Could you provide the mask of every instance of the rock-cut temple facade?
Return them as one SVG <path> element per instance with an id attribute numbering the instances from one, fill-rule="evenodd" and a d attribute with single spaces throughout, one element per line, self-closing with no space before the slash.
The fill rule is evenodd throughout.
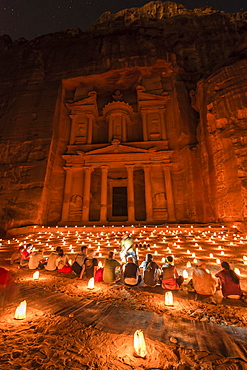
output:
<path id="1" fill-rule="evenodd" d="M 111 90 L 103 96 L 91 90 L 86 98 L 80 98 L 80 88 L 76 88 L 74 98 L 66 104 L 70 113 L 70 135 L 66 153 L 63 157 L 65 161 L 64 169 L 66 173 L 61 222 L 66 224 L 75 222 L 79 223 L 100 222 L 101 224 L 120 223 L 136 224 L 136 222 L 152 223 L 163 223 L 167 221 L 176 222 L 173 191 L 170 168 L 172 152 L 169 147 L 165 117 L 166 106 L 170 98 L 168 91 L 163 91 L 161 82 L 158 78 L 160 90 L 154 94 L 141 85 L 135 86 L 130 91 Z"/>

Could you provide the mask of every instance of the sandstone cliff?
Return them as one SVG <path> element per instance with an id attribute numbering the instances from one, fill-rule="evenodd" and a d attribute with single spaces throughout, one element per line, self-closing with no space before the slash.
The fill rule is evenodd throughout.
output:
<path id="1" fill-rule="evenodd" d="M 177 150 L 173 178 L 174 184 L 181 184 L 175 188 L 177 217 L 179 221 L 202 222 L 225 220 L 244 220 L 246 197 L 245 144 L 246 104 L 246 82 L 243 77 L 246 72 L 246 55 L 243 47 L 238 49 L 247 31 L 247 13 L 228 14 L 209 8 L 188 10 L 177 3 L 154 1 L 141 8 L 124 10 L 114 15 L 106 13 L 91 27 L 84 32 L 74 28 L 61 32 L 45 35 L 30 41 L 22 39 L 13 42 L 7 35 L 0 38 L 0 79 L 1 83 L 0 100 L 0 119 L 1 135 L 0 151 L 1 203 L 0 220 L 3 229 L 35 223 L 59 222 L 59 211 L 49 218 L 49 208 L 61 200 L 56 198 L 63 186 L 62 181 L 64 177 L 62 156 L 68 141 L 68 112 L 65 106 L 65 99 L 77 87 L 77 77 L 90 75 L 96 78 L 101 74 L 153 66 L 159 70 L 159 62 L 172 72 L 166 84 L 172 83 L 175 88 L 170 88 L 173 103 L 168 110 L 171 149 Z M 198 112 L 191 108 L 189 95 L 200 79 L 196 96 L 192 94 L 194 107 Z M 55 186 L 59 190 L 50 196 Z M 120 82 L 115 73 L 113 80 Z M 196 128 L 199 117 L 199 121 L 196 140 Z"/>

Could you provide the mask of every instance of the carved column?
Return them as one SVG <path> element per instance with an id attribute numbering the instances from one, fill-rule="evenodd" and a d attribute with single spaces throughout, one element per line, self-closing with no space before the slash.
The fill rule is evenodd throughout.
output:
<path id="1" fill-rule="evenodd" d="M 76 123 L 77 115 L 72 114 L 71 116 L 70 114 L 71 122 L 72 120 L 71 124 L 70 137 L 69 144 L 72 145 L 74 144 L 75 140 L 75 135 Z"/>
<path id="2" fill-rule="evenodd" d="M 101 174 L 102 172 L 101 179 L 101 195 L 100 214 L 100 222 L 106 222 L 107 220 L 107 179 L 109 168 L 109 166 L 101 166 Z"/>
<path id="3" fill-rule="evenodd" d="M 108 142 L 111 142 L 113 137 L 113 120 L 111 115 L 110 114 L 107 118 L 108 124 Z"/>
<path id="4" fill-rule="evenodd" d="M 123 114 L 122 117 L 122 136 L 121 141 L 126 142 L 126 138 L 127 136 L 126 132 L 127 126 L 127 118 L 125 114 Z"/>
<path id="5" fill-rule="evenodd" d="M 165 110 L 163 109 L 159 111 L 160 115 L 161 129 L 161 136 L 163 140 L 166 140 L 167 138 L 166 130 L 165 119 L 164 114 Z"/>
<path id="6" fill-rule="evenodd" d="M 134 221 L 135 223 L 135 215 L 134 196 L 134 180 L 133 175 L 134 169 L 134 165 L 125 165 L 126 169 L 127 167 L 128 177 L 128 185 L 127 189 L 128 203 L 128 221 L 133 223 Z"/>
<path id="7" fill-rule="evenodd" d="M 65 172 L 66 170 L 66 175 L 64 191 L 64 195 L 62 212 L 61 221 L 68 221 L 69 211 L 69 209 L 71 194 L 72 183 L 73 169 L 72 167 L 64 167 Z"/>
<path id="8" fill-rule="evenodd" d="M 142 118 L 143 134 L 143 139 L 144 141 L 148 141 L 147 126 L 147 115 L 146 110 L 145 112 L 142 108 Z"/>
<path id="9" fill-rule="evenodd" d="M 168 217 L 169 221 L 176 221 L 174 204 L 174 200 L 172 184 L 171 178 L 170 167 L 169 165 L 162 164 L 165 180 L 166 195 L 167 201 L 167 205 Z"/>
<path id="10" fill-rule="evenodd" d="M 151 177 L 151 164 L 144 164 L 143 167 L 144 171 L 145 185 L 145 193 L 146 211 L 146 221 L 153 221 L 153 207 L 152 196 Z"/>
<path id="11" fill-rule="evenodd" d="M 92 113 L 87 113 L 86 115 L 88 120 L 88 124 L 87 139 L 87 144 L 91 144 L 92 143 L 92 139 L 93 125 L 93 119 L 94 117 Z"/>
<path id="12" fill-rule="evenodd" d="M 91 174 L 93 170 L 93 168 L 91 167 L 84 167 L 85 176 L 84 177 L 84 187 L 83 200 L 82 217 L 82 221 L 86 221 L 85 222 L 89 221 L 89 213 L 90 197 L 91 179 Z"/>

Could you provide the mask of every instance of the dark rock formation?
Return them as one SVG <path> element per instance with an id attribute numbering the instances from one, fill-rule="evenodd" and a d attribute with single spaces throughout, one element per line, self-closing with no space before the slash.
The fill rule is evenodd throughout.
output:
<path id="1" fill-rule="evenodd" d="M 0 223 L 3 229 L 30 224 L 59 223 L 64 182 L 63 158 L 69 138 L 70 126 L 69 112 L 64 102 L 73 97 L 78 86 L 82 86 L 82 96 L 95 88 L 96 80 L 102 94 L 115 88 L 132 89 L 138 85 L 138 80 L 147 74 L 152 78 L 163 73 L 163 88 L 171 97 L 166 112 L 167 131 L 170 149 L 174 150 L 172 176 L 177 220 L 190 222 L 229 221 L 244 221 L 246 216 L 246 137 L 245 132 L 247 112 L 246 51 L 247 13 L 229 14 L 208 8 L 188 10 L 178 3 L 155 1 L 142 7 L 124 10 L 114 15 L 105 12 L 92 27 L 83 32 L 76 28 L 39 37 L 31 41 L 21 39 L 14 41 L 7 35 L 0 37 L 0 79 L 1 83 L 0 98 L 0 178 Z M 82 80 L 87 84 L 83 92 Z"/>

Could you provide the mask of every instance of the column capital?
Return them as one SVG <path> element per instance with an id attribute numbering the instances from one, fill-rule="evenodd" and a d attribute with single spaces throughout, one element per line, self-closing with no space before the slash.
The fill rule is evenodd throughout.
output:
<path id="1" fill-rule="evenodd" d="M 108 172 L 110 168 L 111 167 L 107 165 L 103 165 L 101 166 L 100 167 L 102 172 Z"/>
<path id="2" fill-rule="evenodd" d="M 142 164 L 142 168 L 143 167 L 145 171 L 147 171 L 151 169 L 152 165 L 151 163 L 146 163 L 148 164 Z"/>
<path id="3" fill-rule="evenodd" d="M 135 165 L 133 164 L 125 164 L 125 166 L 128 172 L 129 171 L 133 171 L 135 167 Z"/>
<path id="4" fill-rule="evenodd" d="M 91 173 L 94 169 L 93 167 L 89 166 L 87 167 L 85 166 L 83 167 L 85 172 Z"/>

